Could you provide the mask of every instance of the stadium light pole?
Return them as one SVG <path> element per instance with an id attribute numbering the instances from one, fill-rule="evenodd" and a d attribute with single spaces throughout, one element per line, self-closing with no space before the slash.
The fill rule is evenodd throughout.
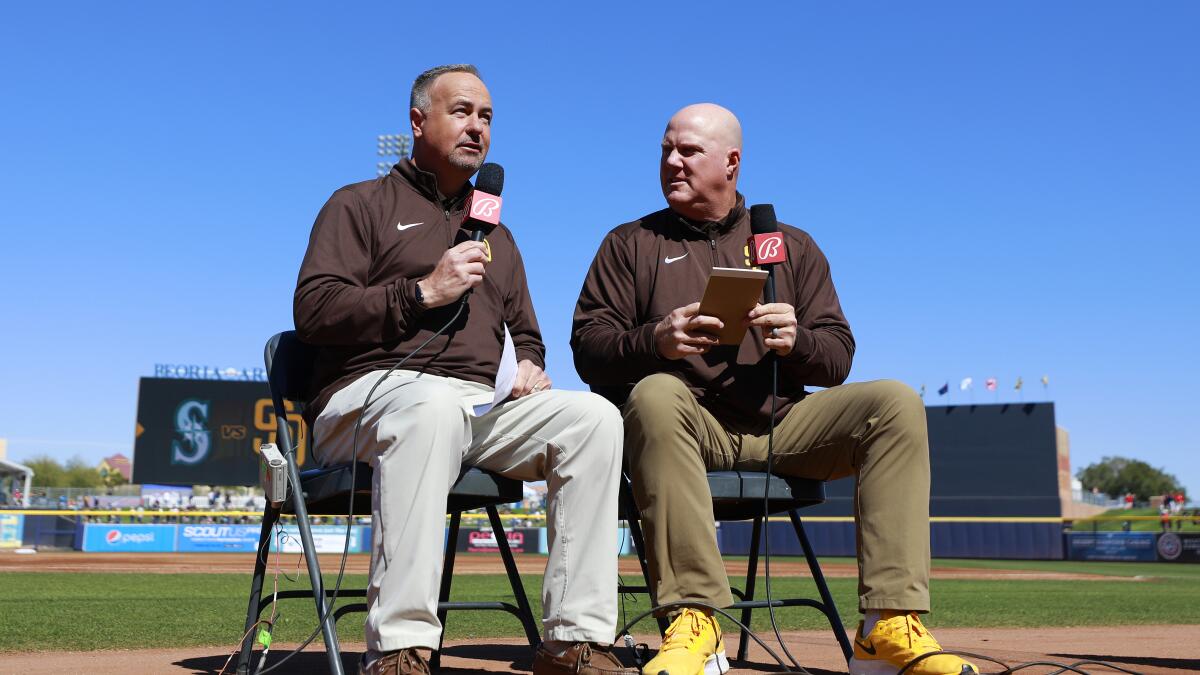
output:
<path id="1" fill-rule="evenodd" d="M 411 137 L 405 134 L 388 134 L 377 136 L 377 155 L 382 158 L 377 164 L 377 176 L 385 176 L 390 170 L 392 165 L 406 157 L 411 149 Z"/>

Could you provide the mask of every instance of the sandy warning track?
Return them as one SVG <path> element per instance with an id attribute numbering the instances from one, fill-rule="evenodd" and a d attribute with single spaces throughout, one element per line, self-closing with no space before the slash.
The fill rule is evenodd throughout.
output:
<path id="1" fill-rule="evenodd" d="M 1200 642 L 1200 626 L 1157 626 L 1013 629 L 939 629 L 937 634 L 944 647 L 983 654 L 1013 664 L 1043 659 L 1069 664 L 1090 659 L 1102 660 L 1145 675 L 1179 675 L 1200 671 L 1200 659 L 1194 646 Z M 214 675 L 220 671 L 230 652 L 218 647 L 201 648 L 87 652 L 48 652 L 29 654 L 0 654 L 4 672 L 43 675 L 78 672 L 85 662 L 87 672 L 96 675 L 123 675 L 129 672 Z M 532 659 L 528 645 L 516 639 L 489 638 L 477 640 L 449 642 L 444 651 L 443 672 L 464 673 L 530 672 Z M 788 650 L 814 675 L 844 674 L 847 669 L 829 631 L 784 632 Z M 283 667 L 289 673 L 327 673 L 325 654 L 311 647 Z M 779 669 L 763 650 L 755 644 L 750 651 L 749 663 L 734 663 L 733 673 L 771 672 Z M 353 673 L 364 645 L 344 642 L 342 660 L 347 673 Z M 727 652 L 731 657 L 737 652 L 738 634 L 731 632 L 726 635 Z M 1084 666 L 1086 672 L 1109 675 L 1115 671 L 1097 666 Z M 276 644 L 271 653 L 277 658 L 295 645 Z M 983 672 L 999 672 L 998 665 L 980 661 Z M 655 636 L 639 636 L 639 640 L 656 646 Z M 1047 667 L 1024 672 L 1048 673 Z M 782 653 L 777 644 L 768 642 L 777 653 Z M 617 651 L 628 662 L 628 651 Z"/>

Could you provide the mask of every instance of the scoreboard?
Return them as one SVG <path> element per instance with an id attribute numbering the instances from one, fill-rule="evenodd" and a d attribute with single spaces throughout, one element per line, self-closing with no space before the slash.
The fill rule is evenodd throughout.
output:
<path id="1" fill-rule="evenodd" d="M 132 482 L 137 484 L 220 485 L 258 485 L 258 451 L 263 443 L 277 443 L 276 414 L 266 382 L 159 378 L 140 378 Z M 284 412 L 300 469 L 312 468 L 316 464 L 309 455 L 309 432 L 300 412 L 288 401 Z"/>

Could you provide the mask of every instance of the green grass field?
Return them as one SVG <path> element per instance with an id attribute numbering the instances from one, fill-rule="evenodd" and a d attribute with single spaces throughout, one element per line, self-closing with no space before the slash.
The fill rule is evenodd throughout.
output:
<path id="1" fill-rule="evenodd" d="M 127 649 L 174 646 L 235 645 L 240 636 L 249 576 L 225 574 L 144 575 L 121 573 L 19 573 L 0 573 L 0 586 L 8 591 L 0 597 L 0 651 Z M 934 626 L 1064 626 L 1172 623 L 1200 624 L 1200 566 L 1167 564 L 954 560 L 934 564 L 985 569 L 1016 569 L 1108 575 L 1113 580 L 1089 581 L 933 580 L 934 608 L 928 622 Z M 448 639 L 523 635 L 517 621 L 508 615 L 496 612 L 455 612 L 447 622 Z M 275 640 L 296 641 L 305 637 L 315 624 L 312 600 L 281 601 Z M 508 600 L 507 580 L 499 575 L 464 575 L 454 579 L 454 599 Z M 856 620 L 856 580 L 831 578 L 830 585 L 846 624 Z M 784 629 L 823 628 L 823 616 L 812 610 L 793 608 L 776 612 Z M 771 582 L 775 596 L 816 595 L 811 580 L 779 577 Z M 362 641 L 362 614 L 350 614 L 339 623 L 339 634 L 348 641 Z M 526 576 L 524 580 L 536 615 L 540 615 L 540 577 Z M 631 616 L 647 609 L 646 597 L 626 598 L 625 611 Z M 306 588 L 305 577 L 294 583 L 281 579 L 281 588 Z M 346 578 L 347 587 L 361 586 L 366 579 L 357 574 Z M 755 612 L 755 627 L 768 627 L 767 613 Z M 647 634 L 655 629 L 648 619 L 636 629 Z M 851 561 L 829 558 L 828 563 Z"/>

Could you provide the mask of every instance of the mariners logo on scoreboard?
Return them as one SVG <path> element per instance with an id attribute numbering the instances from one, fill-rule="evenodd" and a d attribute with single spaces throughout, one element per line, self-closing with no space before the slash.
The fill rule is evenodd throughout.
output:
<path id="1" fill-rule="evenodd" d="M 171 460 L 173 464 L 196 464 L 204 460 L 209 453 L 211 442 L 211 433 L 208 428 L 209 402 L 195 399 L 188 399 L 180 403 L 175 413 L 175 431 L 177 438 L 171 443 L 172 451 Z"/>

